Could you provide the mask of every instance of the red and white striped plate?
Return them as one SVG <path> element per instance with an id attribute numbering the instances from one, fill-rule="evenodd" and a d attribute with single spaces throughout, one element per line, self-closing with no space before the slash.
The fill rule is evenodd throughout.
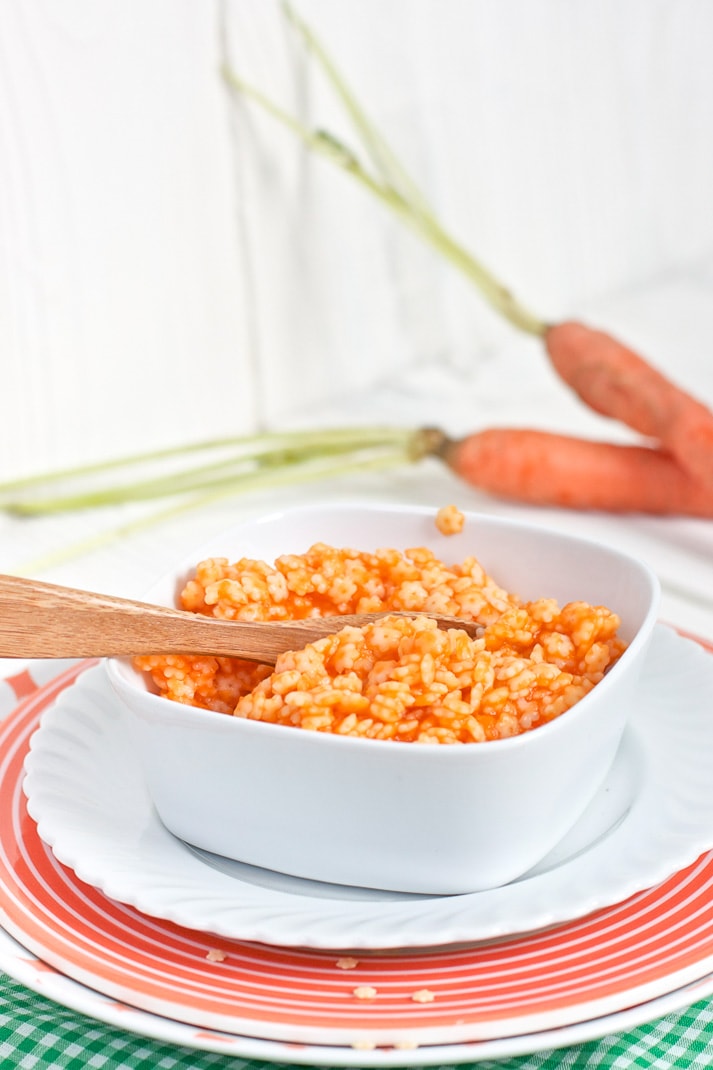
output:
<path id="1" fill-rule="evenodd" d="M 426 948 L 501 939 L 553 927 L 605 909 L 665 880 L 713 847 L 713 720 L 710 715 L 713 660 L 698 644 L 657 626 L 625 734 L 610 772 L 587 810 L 555 849 L 523 878 L 504 887 L 455 896 L 414 896 L 324 884 L 252 867 L 191 848 L 166 831 L 153 808 L 123 708 L 100 665 L 90 668 L 43 713 L 26 762 L 23 788 L 41 839 L 51 847 L 54 857 L 109 898 L 184 927 L 233 939 L 300 948 L 383 950 Z M 336 852 L 349 850 L 339 839 L 331 846 Z"/>
<path id="2" fill-rule="evenodd" d="M 463 948 L 359 955 L 357 965 L 342 962 L 340 953 L 285 948 L 216 938 L 149 917 L 109 899 L 60 864 L 41 841 L 27 812 L 21 787 L 23 762 L 40 714 L 79 673 L 76 667 L 23 700 L 0 728 L 0 922 L 23 945 L 69 977 L 131 1006 L 203 1029 L 296 1043 L 345 1046 L 458 1044 L 560 1028 L 640 1004 L 703 978 L 713 971 L 713 851 L 663 883 L 616 906 L 543 933 Z"/>

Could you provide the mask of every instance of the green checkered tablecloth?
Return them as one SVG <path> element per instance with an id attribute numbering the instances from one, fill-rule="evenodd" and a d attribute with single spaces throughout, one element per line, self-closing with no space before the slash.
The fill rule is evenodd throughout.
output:
<path id="1" fill-rule="evenodd" d="M 5 1070 L 143 1070 L 266 1070 L 288 1070 L 288 1063 L 267 1063 L 191 1049 L 155 1041 L 111 1027 L 57 1005 L 5 976 L 0 976 L 0 1065 Z M 670 1070 L 677 1067 L 698 1070 L 713 1067 L 713 1001 L 703 1000 L 681 1012 L 671 1014 L 623 1034 L 611 1034 L 584 1044 L 500 1060 L 460 1064 L 461 1070 L 471 1066 L 480 1070 L 622 1070 Z M 449 1070 L 446 1065 L 434 1070 Z"/>

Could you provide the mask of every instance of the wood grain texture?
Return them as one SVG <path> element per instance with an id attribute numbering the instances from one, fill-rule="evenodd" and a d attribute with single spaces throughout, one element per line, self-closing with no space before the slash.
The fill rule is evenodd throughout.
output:
<path id="1" fill-rule="evenodd" d="M 253 429 L 255 402 L 245 327 L 245 288 L 235 228 L 235 196 L 224 94 L 217 73 L 219 48 L 215 5 L 153 0 L 145 4 L 111 2 L 54 4 L 43 0 L 11 1 L 0 8 L 0 187 L 0 350 L 2 354 L 4 419 L 0 427 L 0 472 L 9 474 L 191 439 L 215 428 L 234 433 Z"/>
<path id="2" fill-rule="evenodd" d="M 276 0 L 147 0 L 143 4 L 103 0 L 7 0 L 0 7 L 0 363 L 3 375 L 0 477 L 269 424 L 307 423 L 331 402 L 348 421 L 354 396 L 391 382 L 408 394 L 413 370 L 432 363 L 469 375 L 508 356 L 515 338 L 463 280 L 327 164 L 312 158 L 263 114 L 227 96 L 218 71 L 224 58 L 289 110 L 352 141 L 352 134 L 319 73 L 288 32 Z M 713 7 L 707 0 L 574 0 L 448 0 L 340 0 L 299 0 L 298 9 L 318 31 L 368 110 L 453 232 L 537 310 L 551 319 L 569 316 L 600 298 L 649 284 L 713 251 L 713 138 L 713 65 L 709 60 Z M 663 353 L 663 364 L 678 372 L 678 355 Z"/>
<path id="3" fill-rule="evenodd" d="M 706 191 L 713 179 L 713 67 L 707 59 L 707 42 L 713 34 L 713 7 L 702 0 L 667 2 L 602 0 L 596 4 L 550 0 L 449 0 L 342 3 L 303 0 L 296 6 L 316 30 L 373 119 L 418 180 L 448 227 L 537 311 L 550 320 L 565 317 L 601 296 L 643 285 L 713 250 L 713 220 Z M 251 258 L 268 414 L 276 420 L 341 388 L 346 408 L 349 393 L 428 360 L 470 373 L 513 346 L 513 332 L 486 307 L 474 290 L 331 166 L 306 154 L 292 137 L 254 107 L 240 103 L 241 164 L 248 217 L 246 239 Z M 358 143 L 315 64 L 307 60 L 269 3 L 257 14 L 251 0 L 230 0 L 229 55 L 237 71 L 316 129 L 329 129 L 351 146 Z"/>
<path id="4" fill-rule="evenodd" d="M 348 626 L 360 627 L 374 622 L 389 614 L 377 613 L 325 617 L 283 622 L 230 621 L 127 599 L 14 576 L 0 575 L 0 658 L 60 658 L 99 657 L 158 653 L 201 654 L 236 657 L 271 665 L 281 653 L 303 647 Z M 474 635 L 483 632 L 479 625 L 453 617 L 433 615 L 441 628 L 455 627 Z M 416 618 L 418 613 L 400 614 Z"/>

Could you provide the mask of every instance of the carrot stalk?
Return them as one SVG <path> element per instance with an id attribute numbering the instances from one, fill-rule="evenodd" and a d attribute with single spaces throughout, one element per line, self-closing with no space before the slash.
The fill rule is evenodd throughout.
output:
<path id="1" fill-rule="evenodd" d="M 245 81 L 228 65 L 223 66 L 223 76 L 228 86 L 251 100 L 274 119 L 295 134 L 309 150 L 330 161 L 363 187 L 466 276 L 479 290 L 483 298 L 511 324 L 526 333 L 543 336 L 547 328 L 546 322 L 534 314 L 488 269 L 445 229 L 422 194 L 366 115 L 314 33 L 286 2 L 282 8 L 299 33 L 338 97 L 362 142 L 373 169 L 367 168 L 354 150 L 328 131 L 311 128 L 276 104 L 262 92 Z"/>
<path id="2" fill-rule="evenodd" d="M 374 126 L 314 32 L 286 1 L 282 3 L 285 14 L 326 78 L 353 125 L 375 173 L 363 165 L 357 153 L 326 131 L 311 129 L 247 83 L 228 67 L 223 70 L 227 82 L 233 89 L 244 94 L 297 135 L 309 149 L 329 159 L 359 183 L 469 278 L 490 305 L 515 327 L 542 338 L 557 374 L 594 410 L 621 421 L 645 435 L 656 438 L 694 478 L 713 491 L 713 412 L 667 379 L 621 343 L 602 332 L 592 330 L 579 323 L 570 322 L 548 327 L 544 320 L 529 310 L 490 270 L 445 230 L 427 200 Z"/>
<path id="3" fill-rule="evenodd" d="M 635 512 L 657 515 L 713 518 L 713 493 L 691 478 L 670 454 L 656 448 L 614 445 L 535 430 L 489 429 L 456 441 L 434 427 L 414 430 L 392 429 L 395 440 L 391 449 L 368 455 L 354 447 L 320 458 L 311 454 L 296 463 L 296 451 L 285 450 L 285 463 L 240 479 L 226 476 L 200 491 L 187 494 L 185 486 L 170 506 L 55 551 L 46 557 L 14 567 L 22 574 L 33 574 L 133 535 L 155 524 L 165 523 L 184 512 L 249 491 L 342 476 L 349 472 L 388 469 L 435 456 L 466 482 L 494 496 L 527 504 L 618 513 Z M 301 432 L 295 432 L 295 443 L 303 441 Z M 386 441 L 390 429 L 380 429 Z M 203 443 L 185 449 L 203 449 Z M 43 510 L 38 502 L 36 516 Z M 351 429 L 358 439 L 359 429 Z"/>
<path id="4" fill-rule="evenodd" d="M 645 435 L 658 440 L 689 474 L 713 493 L 713 412 L 673 383 L 629 348 L 605 332 L 592 329 L 578 322 L 566 322 L 549 328 L 545 336 L 545 345 L 553 366 L 559 375 L 590 408 L 606 416 L 614 418 Z"/>
<path id="5" fill-rule="evenodd" d="M 643 513 L 653 515 L 713 518 L 713 493 L 686 473 L 671 454 L 653 447 L 615 444 L 578 438 L 536 430 L 497 428 L 472 434 L 460 440 L 453 440 L 437 431 L 430 431 L 429 451 L 443 459 L 454 473 L 472 485 L 495 496 L 533 505 L 615 513 Z"/>

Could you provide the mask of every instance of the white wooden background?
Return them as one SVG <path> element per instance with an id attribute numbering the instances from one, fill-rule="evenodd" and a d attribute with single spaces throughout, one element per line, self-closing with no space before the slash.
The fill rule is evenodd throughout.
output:
<path id="1" fill-rule="evenodd" d="M 273 0 L 0 0 L 0 480 L 50 467 L 256 428 L 354 421 L 439 424 L 456 433 L 491 423 L 519 423 L 625 439 L 628 432 L 586 411 L 549 371 L 540 345 L 500 322 L 468 284 L 329 164 L 310 156 L 268 117 L 227 91 L 219 70 L 225 62 L 303 120 L 353 140 L 340 110 Z M 295 0 L 296 7 L 323 39 L 351 85 L 451 230 L 544 318 L 581 316 L 622 336 L 713 405 L 713 4 L 708 0 Z M 613 520 L 611 539 L 649 554 L 668 584 L 670 617 L 680 610 L 679 594 L 701 604 L 686 620 L 713 635 L 713 542 L 709 523 Z M 132 558 L 54 575 L 81 585 L 140 589 L 172 547 L 162 537 L 131 550 Z M 82 518 L 44 529 L 0 521 L 4 570 L 31 551 L 84 530 Z M 385 496 L 455 497 L 454 483 L 431 473 L 380 485 Z M 498 504 L 463 490 L 460 504 L 498 510 Z M 588 530 L 591 518 L 557 516 L 557 523 Z"/>
<path id="2" fill-rule="evenodd" d="M 305 420 L 324 403 L 349 396 L 360 419 L 359 392 L 385 382 L 412 387 L 420 368 L 438 364 L 468 378 L 525 342 L 487 310 L 473 290 L 330 165 L 308 157 L 289 133 L 226 92 L 218 70 L 226 57 L 242 75 L 309 120 L 351 137 L 322 79 L 290 32 L 275 0 L 3 0 L 0 7 L 0 345 L 3 377 L 0 478 L 48 466 L 212 434 Z M 592 310 L 611 320 L 609 300 L 697 273 L 708 300 L 713 249 L 713 5 L 707 0 L 303 0 L 296 6 L 325 40 L 350 82 L 452 230 L 538 311 L 551 318 Z M 713 315 L 695 292 L 671 309 L 672 338 L 661 337 L 658 301 L 613 325 L 646 343 L 652 358 L 685 377 L 701 370 L 689 335 L 677 345 L 677 317 L 699 316 L 701 347 L 713 352 Z M 709 356 L 698 392 L 713 394 Z M 448 423 L 448 412 L 438 410 L 431 420 Z M 504 376 L 503 395 L 515 386 Z"/>

